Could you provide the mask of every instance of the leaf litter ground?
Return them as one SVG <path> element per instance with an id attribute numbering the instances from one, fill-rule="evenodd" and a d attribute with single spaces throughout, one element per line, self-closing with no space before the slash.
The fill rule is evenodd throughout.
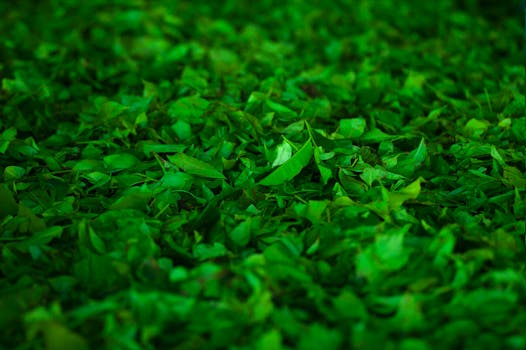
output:
<path id="1" fill-rule="evenodd" d="M 79 3 L 64 1 L 20 1 L 16 6 L 0 3 L 0 175 L 0 349 L 9 349 L 395 349 L 524 349 L 526 345 L 526 112 L 522 10 L 518 1 L 385 1 L 283 2 L 115 1 Z"/>

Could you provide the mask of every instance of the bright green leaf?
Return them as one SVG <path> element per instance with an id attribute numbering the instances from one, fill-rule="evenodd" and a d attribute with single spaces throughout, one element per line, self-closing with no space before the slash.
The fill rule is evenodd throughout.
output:
<path id="1" fill-rule="evenodd" d="M 347 119 L 341 119 L 340 121 L 339 134 L 345 137 L 350 138 L 357 138 L 363 135 L 365 131 L 366 127 L 366 122 L 364 118 L 358 117 L 359 118 Z"/>
<path id="2" fill-rule="evenodd" d="M 285 141 L 277 147 L 277 154 L 275 159 L 271 167 L 275 167 L 280 165 L 284 163 L 289 160 L 292 156 L 292 149 L 291 144 Z"/>
<path id="3" fill-rule="evenodd" d="M 313 155 L 313 149 L 312 144 L 310 138 L 295 155 L 293 155 L 290 159 L 280 166 L 269 175 L 259 182 L 259 184 L 266 186 L 280 185 L 290 180 L 299 174 L 304 167 L 309 163 Z"/>
<path id="4" fill-rule="evenodd" d="M 388 195 L 389 207 L 390 210 L 398 210 L 402 205 L 406 201 L 410 199 L 416 199 L 419 195 L 421 191 L 421 184 L 424 180 L 421 178 L 419 178 L 404 188 L 400 191 L 391 193 Z"/>
<path id="5" fill-rule="evenodd" d="M 489 121 L 476 119 L 473 118 L 468 121 L 463 128 L 463 131 L 466 136 L 475 139 L 479 139 L 481 136 L 488 128 L 491 125 Z"/>

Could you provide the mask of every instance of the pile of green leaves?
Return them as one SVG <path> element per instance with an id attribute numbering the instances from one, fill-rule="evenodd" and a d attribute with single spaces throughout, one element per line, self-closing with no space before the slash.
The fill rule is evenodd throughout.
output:
<path id="1" fill-rule="evenodd" d="M 302 349 L 524 349 L 526 345 L 526 112 L 522 11 L 517 3 L 482 1 L 279 1 L 112 1 L 20 0 L 16 6 L 0 2 L 0 349 Z"/>

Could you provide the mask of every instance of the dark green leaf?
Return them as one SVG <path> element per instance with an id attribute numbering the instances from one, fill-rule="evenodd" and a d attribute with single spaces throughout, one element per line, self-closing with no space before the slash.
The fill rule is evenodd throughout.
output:
<path id="1" fill-rule="evenodd" d="M 218 170 L 213 166 L 205 162 L 195 158 L 188 156 L 183 153 L 179 153 L 175 155 L 169 156 L 168 155 L 168 159 L 179 168 L 183 171 L 189 174 L 209 178 L 220 179 L 224 179 L 224 175 Z"/>

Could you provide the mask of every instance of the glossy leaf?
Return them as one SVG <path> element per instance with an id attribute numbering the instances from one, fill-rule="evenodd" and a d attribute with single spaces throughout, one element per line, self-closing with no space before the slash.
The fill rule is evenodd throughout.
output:
<path id="1" fill-rule="evenodd" d="M 311 140 L 308 140 L 291 158 L 281 165 L 269 175 L 258 183 L 265 186 L 273 186 L 282 184 L 292 179 L 299 174 L 304 167 L 309 163 L 313 155 L 313 149 L 312 145 Z"/>
<path id="2" fill-rule="evenodd" d="M 292 156 L 292 148 L 288 142 L 283 142 L 282 144 L 278 145 L 277 150 L 277 154 L 275 159 L 273 163 L 272 162 L 272 167 L 275 167 L 280 165 L 284 163 L 289 160 Z"/>

